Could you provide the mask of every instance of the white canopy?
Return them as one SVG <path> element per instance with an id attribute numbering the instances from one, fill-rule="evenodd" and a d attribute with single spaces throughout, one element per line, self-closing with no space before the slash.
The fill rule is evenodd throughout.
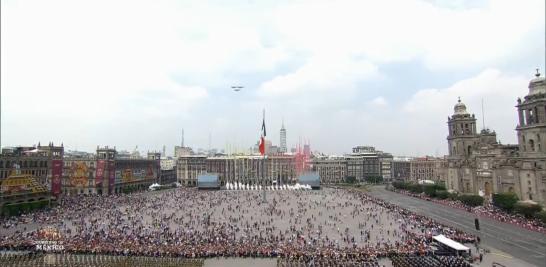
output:
<path id="1" fill-rule="evenodd" d="M 436 235 L 438 236 L 433 236 L 433 239 L 441 243 L 458 251 L 468 251 L 471 249 L 465 246 L 460 243 L 448 238 L 443 235 Z"/>

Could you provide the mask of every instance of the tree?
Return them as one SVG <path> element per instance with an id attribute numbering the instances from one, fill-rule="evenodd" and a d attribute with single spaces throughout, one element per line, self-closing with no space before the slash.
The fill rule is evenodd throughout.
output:
<path id="1" fill-rule="evenodd" d="M 423 188 L 423 192 L 424 190 L 425 194 L 431 197 L 435 197 L 436 195 L 436 185 L 424 185 Z"/>
<path id="2" fill-rule="evenodd" d="M 462 203 L 468 206 L 474 207 L 483 205 L 484 198 L 478 195 L 462 195 L 457 198 L 462 202 Z"/>
<path id="3" fill-rule="evenodd" d="M 423 189 L 421 185 L 417 184 L 411 184 L 408 186 L 408 190 L 414 193 L 422 193 L 423 191 Z"/>
<path id="4" fill-rule="evenodd" d="M 544 211 L 541 211 L 536 214 L 537 218 L 541 220 L 542 222 L 542 223 L 546 224 L 546 210 L 542 210 Z"/>
<path id="5" fill-rule="evenodd" d="M 542 210 L 542 208 L 540 205 L 536 204 L 521 202 L 517 202 L 514 206 L 514 211 L 525 216 L 526 218 L 530 218 L 534 216 L 534 215 Z"/>
<path id="6" fill-rule="evenodd" d="M 347 183 L 354 184 L 356 181 L 356 177 L 352 176 L 346 176 L 346 181 Z"/>
<path id="7" fill-rule="evenodd" d="M 440 199 L 447 199 L 449 197 L 449 193 L 445 190 L 440 190 L 436 191 L 436 197 Z"/>
<path id="8" fill-rule="evenodd" d="M 519 200 L 516 194 L 511 192 L 504 192 L 506 193 L 493 194 L 492 200 L 494 205 L 504 210 L 509 211 L 509 212 L 513 210 L 514 206 L 518 201 Z"/>

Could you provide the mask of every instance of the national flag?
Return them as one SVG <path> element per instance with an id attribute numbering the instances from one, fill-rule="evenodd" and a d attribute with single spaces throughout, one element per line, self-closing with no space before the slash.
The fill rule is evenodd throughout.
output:
<path id="1" fill-rule="evenodd" d="M 265 111 L 264 109 L 263 121 L 261 130 L 261 134 L 259 146 L 259 150 L 261 155 L 265 155 L 265 139 L 266 135 L 265 118 Z"/>

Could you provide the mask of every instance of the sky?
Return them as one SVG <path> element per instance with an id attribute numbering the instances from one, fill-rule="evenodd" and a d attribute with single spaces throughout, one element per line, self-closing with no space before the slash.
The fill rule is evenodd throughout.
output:
<path id="1" fill-rule="evenodd" d="M 181 131 L 185 132 L 185 145 L 193 147 L 244 150 L 258 141 L 264 108 L 268 139 L 277 145 L 282 121 L 286 127 L 288 147 L 309 141 L 312 150 L 330 154 L 343 154 L 358 145 L 370 145 L 387 152 L 405 156 L 442 155 L 447 153 L 447 121 L 459 96 L 478 120 L 478 129 L 485 127 L 495 130 L 501 143 L 516 143 L 516 99 L 528 94 L 528 84 L 538 68 L 545 73 L 545 0 L 497 1 L 474 0 L 290 1 L 101 1 L 30 1 L 2 0 L 1 5 L 1 146 L 63 143 L 66 150 L 94 151 L 97 146 L 115 146 L 119 150 L 161 150 L 165 145 L 169 156 L 181 141 Z M 245 86 L 240 92 L 232 91 L 231 86 Z"/>

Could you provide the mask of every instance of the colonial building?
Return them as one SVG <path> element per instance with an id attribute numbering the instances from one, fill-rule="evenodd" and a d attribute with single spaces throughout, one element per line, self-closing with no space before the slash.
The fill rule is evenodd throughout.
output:
<path id="1" fill-rule="evenodd" d="M 392 162 L 391 163 L 391 171 L 392 179 L 395 180 L 402 180 L 406 181 L 409 180 L 411 171 L 411 165 L 410 158 L 394 158 Z"/>
<path id="2" fill-rule="evenodd" d="M 216 157 L 196 156 L 188 156 L 179 158 L 177 163 L 178 177 L 180 183 L 187 186 L 195 186 L 197 182 L 197 175 L 205 173 L 212 173 L 217 174 L 222 187 L 228 182 L 233 183 L 238 182 L 246 184 L 266 185 L 270 185 L 274 183 L 281 184 L 293 183 L 296 177 L 294 156 L 284 155 L 277 155 L 275 156 L 266 156 L 265 158 L 261 156 L 220 156 Z"/>
<path id="3" fill-rule="evenodd" d="M 358 182 L 362 182 L 368 179 L 379 178 L 380 176 L 383 180 L 388 181 L 392 178 L 392 155 L 375 149 L 374 147 L 368 146 L 357 146 L 352 149 L 352 153 L 339 157 L 327 157 L 329 158 L 320 157 L 313 159 L 311 163 L 312 169 L 320 174 L 321 182 L 325 184 L 334 183 L 345 181 L 349 177 L 353 178 Z"/>
<path id="4" fill-rule="evenodd" d="M 63 194 L 72 195 L 76 194 L 95 195 L 121 193 L 128 188 L 137 188 L 144 189 L 153 183 L 158 182 L 161 174 L 160 167 L 160 153 L 148 153 L 147 158 L 119 157 L 115 149 L 107 147 L 97 147 L 96 154 L 70 155 L 64 158 L 63 178 L 62 187 Z"/>
<path id="5" fill-rule="evenodd" d="M 492 193 L 503 192 L 515 192 L 521 200 L 532 200 L 544 204 L 546 195 L 546 80 L 537 73 L 536 77 L 530 81 L 528 95 L 517 101 L 518 116 L 519 120 L 516 127 L 518 141 L 518 145 L 502 145 L 497 140 L 495 132 L 484 128 L 479 134 L 476 130 L 476 120 L 474 115 L 469 114 L 465 105 L 459 100 L 454 109 L 454 114 L 448 118 L 448 146 L 449 150 L 447 174 L 447 188 L 461 192 L 474 194 L 483 193 L 486 197 L 490 197 Z"/>
<path id="6" fill-rule="evenodd" d="M 47 146 L 41 146 L 39 143 L 38 146 L 3 148 L 0 157 L 0 180 L 8 178 L 16 166 L 21 174 L 28 174 L 36 177 L 39 182 L 49 188 L 48 182 L 49 183 L 51 179 L 51 172 L 52 160 L 62 160 L 64 151 L 64 146 L 55 146 L 52 142 Z"/>
<path id="7" fill-rule="evenodd" d="M 207 157 L 203 155 L 186 155 L 178 157 L 176 165 L 178 182 L 186 186 L 197 186 L 197 179 L 198 175 L 207 172 Z"/>
<path id="8" fill-rule="evenodd" d="M 409 161 L 410 165 L 410 175 L 409 180 L 415 181 L 426 180 L 430 180 L 434 181 L 438 183 L 444 184 L 447 179 L 447 162 L 444 158 L 428 157 L 429 156 L 421 158 L 415 158 Z"/>
<path id="9" fill-rule="evenodd" d="M 318 158 L 313 160 L 312 165 L 312 169 L 319 174 L 322 184 L 334 184 L 344 182 L 346 175 L 347 167 L 347 163 L 345 159 L 337 157 L 338 158 Z"/>

